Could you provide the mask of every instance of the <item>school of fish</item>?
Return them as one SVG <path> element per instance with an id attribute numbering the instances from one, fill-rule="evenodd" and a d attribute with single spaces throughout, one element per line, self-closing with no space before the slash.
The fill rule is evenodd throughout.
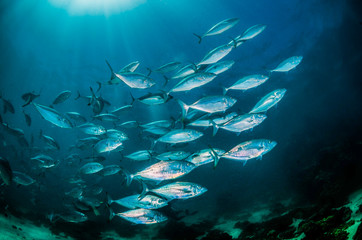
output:
<path id="1" fill-rule="evenodd" d="M 77 141 L 69 144 L 69 155 L 60 160 L 56 152 L 60 150 L 60 145 L 56 139 L 46 134 L 46 130 L 40 131 L 39 138 L 43 143 L 43 147 L 35 147 L 33 134 L 29 144 L 23 129 L 17 128 L 5 121 L 7 114 L 16 114 L 16 107 L 4 96 L 0 96 L 3 103 L 3 113 L 0 117 L 2 129 L 2 145 L 10 150 L 11 146 L 6 143 L 7 136 L 12 136 L 17 139 L 20 145 L 31 150 L 28 160 L 35 168 L 19 171 L 10 159 L 0 156 L 0 178 L 7 187 L 13 184 L 29 187 L 43 180 L 37 177 L 39 173 L 64 166 L 76 168 L 76 172 L 69 171 L 69 176 L 66 176 L 68 189 L 63 193 L 63 197 L 69 199 L 72 204 L 65 204 L 63 211 L 57 209 L 48 215 L 50 222 L 61 221 L 76 223 L 88 221 L 90 214 L 100 215 L 99 206 L 106 206 L 110 220 L 116 216 L 135 224 L 153 224 L 166 221 L 168 217 L 161 210 L 172 201 L 197 197 L 207 192 L 207 188 L 197 183 L 184 181 L 180 179 L 202 165 L 210 164 L 216 167 L 220 159 L 229 159 L 245 163 L 253 159 L 259 159 L 278 145 L 271 139 L 253 139 L 236 143 L 228 149 L 220 149 L 214 146 L 212 139 L 216 137 L 217 132 L 222 131 L 239 136 L 242 132 L 252 129 L 267 120 L 267 111 L 281 101 L 287 90 L 283 88 L 274 90 L 264 95 L 248 113 L 241 113 L 232 108 L 239 100 L 227 93 L 249 91 L 267 82 L 275 72 L 289 72 L 302 62 L 303 56 L 288 56 L 268 71 L 246 76 L 242 76 L 231 85 L 220 87 L 220 95 L 199 96 L 197 101 L 191 102 L 181 94 L 215 81 L 219 75 L 231 69 L 235 63 L 233 60 L 223 60 L 232 51 L 238 51 L 238 47 L 262 33 L 268 26 L 261 24 L 257 24 L 247 29 L 240 35 L 229 41 L 213 48 L 198 62 L 194 64 L 172 61 L 154 69 L 148 68 L 148 74 L 137 72 L 140 61 L 132 62 L 117 72 L 106 59 L 106 63 L 111 73 L 110 79 L 99 81 L 97 90 L 89 88 L 90 96 L 84 96 L 78 92 L 74 101 L 83 101 L 85 106 L 93 111 L 91 119 L 70 108 L 68 112 L 59 112 L 56 107 L 70 100 L 73 93 L 69 90 L 62 91 L 50 102 L 37 101 L 40 95 L 33 92 L 26 93 L 21 96 L 24 103 L 21 107 L 27 127 L 32 127 L 32 119 L 30 113 L 40 115 L 43 119 L 43 126 L 55 126 L 59 132 L 76 131 L 79 137 Z M 150 106 L 172 103 L 181 115 L 142 123 L 123 116 L 128 116 L 138 102 Z M 103 191 L 105 187 L 100 184 L 87 184 L 90 178 L 107 178 L 114 175 L 120 176 L 118 186 L 136 184 L 143 188 L 139 193 L 115 199 L 110 194 Z M 118 85 L 129 91 L 132 99 L 131 104 L 111 109 L 112 101 L 108 101 L 99 95 L 99 91 L 107 91 L 110 85 Z M 239 18 L 229 18 L 218 23 L 202 34 L 194 34 L 201 44 L 207 38 L 221 34 L 239 23 Z M 110 152 L 120 152 L 122 161 L 150 163 L 134 172 L 126 169 L 119 164 L 106 163 Z M 140 147 L 137 151 L 130 152 L 128 142 L 132 139 L 134 130 L 147 137 L 149 148 Z M 197 146 L 200 141 L 207 142 L 208 147 L 190 153 L 183 147 L 192 142 Z M 204 140 L 205 131 L 209 126 L 213 129 L 211 138 Z M 134 98 L 133 89 L 146 92 L 143 96 Z M 155 79 L 162 78 L 166 79 L 164 85 L 159 84 Z M 161 90 L 150 92 L 145 90 L 155 86 Z M 124 211 L 114 212 L 116 205 Z"/>

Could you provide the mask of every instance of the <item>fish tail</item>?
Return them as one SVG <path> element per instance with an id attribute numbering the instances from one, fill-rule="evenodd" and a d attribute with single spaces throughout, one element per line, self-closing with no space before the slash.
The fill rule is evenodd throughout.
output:
<path id="1" fill-rule="evenodd" d="M 227 95 L 226 94 L 229 89 L 225 87 L 222 87 L 223 91 L 223 95 Z"/>
<path id="2" fill-rule="evenodd" d="M 192 34 L 197 37 L 199 40 L 198 44 L 199 43 L 200 44 L 202 40 L 202 37 L 194 33 Z"/>
<path id="3" fill-rule="evenodd" d="M 177 101 L 181 107 L 182 109 L 182 120 L 185 119 L 186 116 L 189 108 L 190 106 L 187 105 L 179 99 L 177 99 Z"/>
<path id="4" fill-rule="evenodd" d="M 130 95 L 132 100 L 130 104 L 133 108 L 133 105 L 136 100 L 133 96 L 131 92 L 130 91 Z"/>
<path id="5" fill-rule="evenodd" d="M 213 126 L 213 136 L 215 136 L 219 128 L 219 126 L 212 120 L 210 120 L 210 121 Z"/>
<path id="6" fill-rule="evenodd" d="M 80 92 L 78 90 L 77 92 L 77 97 L 76 95 L 75 100 L 79 99 L 81 96 Z"/>
<path id="7" fill-rule="evenodd" d="M 98 81 L 96 83 L 98 84 L 98 88 L 96 92 L 99 92 L 102 86 L 102 83 Z"/>
<path id="8" fill-rule="evenodd" d="M 114 213 L 111 207 L 108 208 L 109 212 L 109 221 L 111 221 L 116 214 Z"/>
<path id="9" fill-rule="evenodd" d="M 163 75 L 163 76 L 165 80 L 165 82 L 163 86 L 166 86 L 168 84 L 169 80 L 169 78 L 165 75 Z"/>
<path id="10" fill-rule="evenodd" d="M 211 149 L 211 154 L 214 160 L 214 167 L 215 169 L 220 159 L 220 156 L 215 152 L 213 148 L 209 145 L 210 151 Z"/>
<path id="11" fill-rule="evenodd" d="M 123 169 L 122 170 L 123 174 L 124 173 L 126 180 L 126 186 L 129 186 L 131 183 L 134 177 L 135 176 L 131 174 L 127 171 Z"/>
<path id="12" fill-rule="evenodd" d="M 144 182 L 145 181 L 140 180 L 140 181 L 142 185 L 142 191 L 138 198 L 138 200 L 142 200 L 146 195 L 149 191 L 149 190 L 147 186 Z"/>
<path id="13" fill-rule="evenodd" d="M 152 69 L 147 67 L 146 69 L 149 71 L 147 75 L 148 76 L 150 76 L 151 72 L 152 74 Z"/>
<path id="14" fill-rule="evenodd" d="M 113 202 L 113 200 L 108 193 L 107 191 L 106 194 L 107 206 L 110 206 Z"/>
<path id="15" fill-rule="evenodd" d="M 108 59 L 105 59 L 106 63 L 108 66 L 111 72 L 111 80 L 115 78 L 116 78 L 116 76 L 111 66 L 107 60 Z"/>

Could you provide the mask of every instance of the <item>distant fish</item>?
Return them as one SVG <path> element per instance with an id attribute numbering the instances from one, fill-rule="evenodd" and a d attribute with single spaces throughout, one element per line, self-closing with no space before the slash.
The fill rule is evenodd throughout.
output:
<path id="1" fill-rule="evenodd" d="M 10 185 L 12 183 L 13 177 L 13 173 L 10 166 L 9 161 L 1 157 L 0 158 L 0 177 L 6 185 Z"/>
<path id="2" fill-rule="evenodd" d="M 87 122 L 86 118 L 79 113 L 77 112 L 66 112 L 66 115 L 70 118 L 76 121 L 82 122 L 84 122 L 82 123 Z"/>
<path id="3" fill-rule="evenodd" d="M 249 113 L 260 113 L 265 112 L 269 109 L 275 105 L 282 99 L 286 92 L 286 89 L 278 89 L 271 92 L 262 98 L 254 107 Z"/>
<path id="4" fill-rule="evenodd" d="M 228 70 L 233 66 L 235 62 L 231 60 L 227 61 L 218 62 L 207 67 L 204 71 L 207 72 L 212 73 L 217 75 L 224 72 Z"/>
<path id="5" fill-rule="evenodd" d="M 220 34 L 231 28 L 239 22 L 239 18 L 228 18 L 230 19 L 226 19 L 218 23 L 211 28 L 204 34 L 201 36 L 194 34 L 195 36 L 199 38 L 199 43 L 201 43 L 202 39 L 207 36 L 215 35 Z"/>
<path id="6" fill-rule="evenodd" d="M 165 64 L 154 70 L 148 69 L 151 71 L 157 72 L 163 74 L 177 70 L 180 67 L 181 63 L 179 62 L 171 62 L 166 64 Z"/>
<path id="7" fill-rule="evenodd" d="M 104 167 L 102 171 L 102 175 L 104 176 L 108 176 L 116 174 L 120 172 L 121 171 L 121 167 L 118 165 L 112 164 L 114 165 L 110 165 L 104 166 Z"/>
<path id="8" fill-rule="evenodd" d="M 57 96 L 54 100 L 52 104 L 54 105 L 62 103 L 68 99 L 71 95 L 71 91 L 67 90 L 66 90 L 62 92 L 57 95 Z"/>
<path id="9" fill-rule="evenodd" d="M 55 139 L 51 137 L 46 135 L 43 135 L 41 131 L 40 133 L 40 137 L 50 146 L 54 148 L 59 150 L 60 148 L 59 144 L 54 140 Z"/>
<path id="10" fill-rule="evenodd" d="M 75 223 L 79 223 L 84 222 L 88 220 L 88 217 L 83 213 L 75 210 L 70 213 L 66 214 L 59 214 L 58 216 L 63 220 L 67 222 Z"/>
<path id="11" fill-rule="evenodd" d="M 90 162 L 92 163 L 88 163 L 82 166 L 79 170 L 81 173 L 86 174 L 93 174 L 98 172 L 102 170 L 103 169 L 103 165 L 99 163 L 95 162 Z"/>
<path id="12" fill-rule="evenodd" d="M 150 160 L 152 157 L 153 151 L 149 150 L 140 150 L 138 151 L 137 151 L 131 154 L 125 156 L 125 157 L 135 161 L 143 161 Z"/>
<path id="13" fill-rule="evenodd" d="M 32 103 L 44 119 L 57 126 L 63 128 L 72 128 L 73 126 L 71 122 L 55 110 L 46 106 L 41 105 L 36 103 Z"/>
<path id="14" fill-rule="evenodd" d="M 168 93 L 168 94 L 172 92 L 177 92 L 188 91 L 195 88 L 202 86 L 212 81 L 212 80 L 218 75 L 211 73 L 199 72 L 201 73 L 196 73 L 188 76 L 182 80 L 171 89 Z"/>
<path id="15" fill-rule="evenodd" d="M 111 84 L 116 84 L 122 82 L 123 82 L 127 85 L 132 88 L 144 89 L 152 87 L 155 83 L 156 82 L 149 77 L 145 75 L 139 73 L 129 72 L 115 73 L 110 65 L 106 59 L 106 62 L 110 69 L 112 74 L 111 79 L 108 83 Z"/>
<path id="16" fill-rule="evenodd" d="M 130 120 L 132 121 L 127 121 L 122 123 L 118 125 L 119 127 L 128 128 L 128 129 L 131 128 L 135 128 L 139 126 L 138 122 L 134 120 Z"/>
<path id="17" fill-rule="evenodd" d="M 32 123 L 31 118 L 28 114 L 27 115 L 24 111 L 23 109 L 24 118 L 25 116 L 26 124 L 29 126 L 31 126 L 31 121 Z"/>
<path id="18" fill-rule="evenodd" d="M 121 139 L 113 138 L 106 138 L 101 140 L 95 144 L 94 149 L 97 153 L 109 152 L 114 150 L 121 146 L 122 145 L 122 141 L 119 140 Z"/>
<path id="19" fill-rule="evenodd" d="M 235 40 L 238 41 L 244 41 L 249 40 L 255 37 L 265 30 L 265 29 L 267 26 L 262 24 L 258 24 L 251 27 L 244 31 L 244 32 L 240 37 Z"/>
<path id="20" fill-rule="evenodd" d="M 293 69 L 298 66 L 301 62 L 303 58 L 303 56 L 293 56 L 281 62 L 277 67 L 272 70 L 269 71 L 272 72 L 287 72 Z"/>
<path id="21" fill-rule="evenodd" d="M 227 96 L 223 95 L 225 96 L 209 96 L 202 98 L 194 103 L 190 105 L 187 105 L 180 100 L 178 100 L 178 102 L 182 108 L 183 118 L 184 119 L 187 114 L 189 108 L 190 108 L 205 112 L 210 113 L 224 112 L 230 108 L 235 104 L 237 100 L 231 97 Z"/>
<path id="22" fill-rule="evenodd" d="M 167 102 L 171 99 L 173 98 L 173 97 L 165 92 L 161 91 L 163 92 L 155 93 L 150 93 L 136 99 L 138 100 L 138 101 L 148 105 L 156 105 L 163 104 Z"/>
<path id="23" fill-rule="evenodd" d="M 228 54 L 229 54 L 234 47 L 235 47 L 234 44 L 225 44 L 214 49 L 207 53 L 203 59 L 197 65 L 197 66 L 204 65 L 213 64 L 217 62 L 223 58 Z"/>
<path id="24" fill-rule="evenodd" d="M 24 137 L 24 132 L 23 130 L 19 128 L 15 128 L 10 126 L 6 123 L 5 123 L 0 124 L 4 127 L 4 129 L 7 133 L 12 135 L 16 137 Z"/>
<path id="25" fill-rule="evenodd" d="M 21 172 L 15 171 L 13 171 L 13 181 L 17 184 L 27 186 L 32 184 L 35 183 L 35 180 L 26 174 Z"/>
<path id="26" fill-rule="evenodd" d="M 147 129 L 147 128 L 156 127 L 168 128 L 172 127 L 174 123 L 172 122 L 174 121 L 166 120 L 157 120 L 159 121 L 155 121 L 140 125 L 140 127 Z"/>
<path id="27" fill-rule="evenodd" d="M 24 107 L 28 105 L 35 99 L 40 96 L 40 94 L 36 94 L 29 92 L 30 93 L 26 93 L 22 95 L 22 99 L 26 102 L 25 103 L 22 107 Z"/>
<path id="28" fill-rule="evenodd" d="M 0 99 L 2 99 L 4 108 L 3 111 L 4 114 L 8 112 L 9 112 L 13 114 L 15 113 L 15 111 L 14 107 L 10 101 L 5 99 L 0 95 Z"/>
<path id="29" fill-rule="evenodd" d="M 125 105 L 114 109 L 115 110 L 110 111 L 110 113 L 115 114 L 117 114 L 131 110 L 133 106 L 132 105 L 133 103 L 129 105 Z"/>
<path id="30" fill-rule="evenodd" d="M 226 94 L 228 90 L 242 90 L 244 91 L 249 89 L 254 88 L 262 84 L 268 80 L 269 78 L 269 77 L 262 75 L 250 75 L 242 78 L 236 82 L 231 86 L 228 88 L 223 88 L 223 93 Z"/>
<path id="31" fill-rule="evenodd" d="M 105 114 L 100 114 L 93 116 L 93 118 L 101 121 L 114 122 L 120 121 L 119 120 L 119 119 L 116 115 L 109 113 L 103 113 Z"/>
<path id="32" fill-rule="evenodd" d="M 181 151 L 173 151 L 169 152 L 165 152 L 154 157 L 161 161 L 174 161 L 183 160 L 187 158 L 187 157 L 191 155 L 189 152 Z"/>
<path id="33" fill-rule="evenodd" d="M 113 213 L 113 211 L 110 212 L 110 221 L 115 215 L 135 224 L 153 224 L 162 222 L 167 220 L 167 217 L 160 213 L 154 210 L 144 209 L 140 209 L 130 210 L 125 212 L 119 213 Z"/>

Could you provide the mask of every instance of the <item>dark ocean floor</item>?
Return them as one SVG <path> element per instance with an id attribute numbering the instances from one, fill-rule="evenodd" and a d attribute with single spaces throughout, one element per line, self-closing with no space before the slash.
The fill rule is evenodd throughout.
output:
<path id="1" fill-rule="evenodd" d="M 300 200 L 295 203 L 265 204 L 254 209 L 246 209 L 232 216 L 209 216 L 204 212 L 175 211 L 171 207 L 163 211 L 170 217 L 167 222 L 150 226 L 131 225 L 120 220 L 109 222 L 104 215 L 100 221 L 90 221 L 79 224 L 64 223 L 59 221 L 52 224 L 42 215 L 40 216 L 31 211 L 20 209 L 1 198 L 1 218 L 0 239 L 156 239 L 166 239 L 185 240 L 200 239 L 204 240 L 223 239 L 276 239 L 337 240 L 362 239 L 362 228 L 360 224 L 362 216 L 362 186 L 361 176 L 362 164 L 360 160 L 362 152 L 362 142 L 357 140 L 349 140 L 319 150 L 312 157 L 312 165 L 301 170 L 295 177 L 301 179 L 296 182 L 300 190 Z M 101 210 L 106 213 L 106 208 Z"/>

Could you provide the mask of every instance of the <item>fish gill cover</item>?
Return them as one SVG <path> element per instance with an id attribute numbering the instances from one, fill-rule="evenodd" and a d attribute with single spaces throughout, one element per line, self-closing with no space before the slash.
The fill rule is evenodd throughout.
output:
<path id="1" fill-rule="evenodd" d="M 1 1 L 1 81 L 0 178 L 2 182 L 0 200 L 1 212 L 6 216 L 12 215 L 45 225 L 58 237 L 68 235 L 77 239 L 115 239 L 120 237 L 132 239 L 250 239 L 303 238 L 314 239 L 311 224 L 328 222 L 330 212 L 318 212 L 318 218 L 309 213 L 326 206 L 335 207 L 343 205 L 351 192 L 361 187 L 362 181 L 357 172 L 362 169 L 361 163 L 356 161 L 361 140 L 361 88 L 360 53 L 361 27 L 358 12 L 353 2 L 348 4 L 337 1 L 196 1 L 138 1 L 131 7 L 128 2 L 114 7 L 106 6 L 99 0 L 91 7 L 91 1 L 39 1 Z M 25 238 L 31 236 L 12 227 Z M 353 212 L 353 219 L 360 221 L 358 213 Z M 307 206 L 303 213 L 293 209 Z"/>

